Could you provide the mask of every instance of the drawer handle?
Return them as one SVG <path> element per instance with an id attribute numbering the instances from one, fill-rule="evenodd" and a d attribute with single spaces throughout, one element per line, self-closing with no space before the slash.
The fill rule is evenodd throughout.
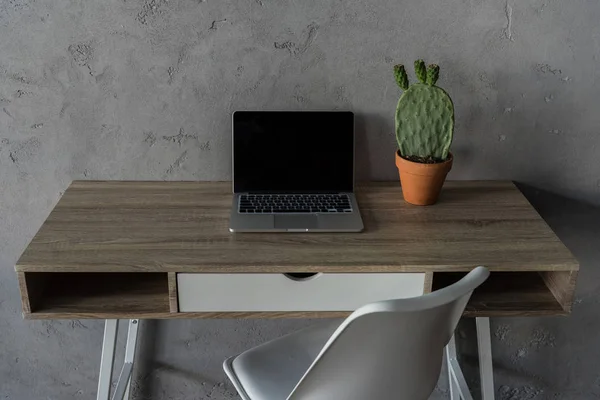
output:
<path id="1" fill-rule="evenodd" d="M 321 275 L 321 273 L 284 273 L 283 275 L 286 277 L 291 280 L 298 281 L 306 281 L 314 279 Z"/>

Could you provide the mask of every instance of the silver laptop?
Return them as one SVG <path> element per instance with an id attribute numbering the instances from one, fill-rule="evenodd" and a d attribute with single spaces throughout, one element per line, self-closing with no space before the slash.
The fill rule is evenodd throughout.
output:
<path id="1" fill-rule="evenodd" d="M 352 112 L 342 111 L 305 112 L 271 111 L 238 111 L 233 114 L 233 203 L 230 221 L 230 232 L 359 232 L 364 228 L 354 193 L 354 116 Z"/>

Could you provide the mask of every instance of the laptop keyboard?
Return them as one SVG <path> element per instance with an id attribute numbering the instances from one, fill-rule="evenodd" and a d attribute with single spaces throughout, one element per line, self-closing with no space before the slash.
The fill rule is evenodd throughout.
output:
<path id="1" fill-rule="evenodd" d="M 271 194 L 267 195 L 259 194 L 245 194 L 240 196 L 238 213 L 349 213 L 353 211 L 349 197 L 345 194 L 283 194 L 279 195 Z"/>

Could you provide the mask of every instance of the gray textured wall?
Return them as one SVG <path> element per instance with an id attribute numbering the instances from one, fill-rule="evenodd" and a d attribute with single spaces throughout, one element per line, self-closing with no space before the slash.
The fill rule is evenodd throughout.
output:
<path id="1" fill-rule="evenodd" d="M 95 390 L 102 324 L 98 322 L 22 322 L 17 286 L 12 266 L 72 179 L 230 179 L 230 112 L 237 109 L 352 109 L 357 113 L 359 174 L 362 178 L 396 179 L 393 157 L 393 113 L 399 93 L 392 78 L 391 65 L 421 57 L 442 65 L 440 84 L 450 92 L 457 106 L 454 179 L 509 178 L 600 205 L 600 176 L 597 96 L 599 92 L 600 5 L 594 0 L 479 0 L 269 1 L 164 0 L 86 1 L 0 0 L 0 316 L 0 396 L 4 399 L 42 399 L 91 398 Z M 600 276 L 594 271 L 600 214 L 587 206 L 532 192 L 533 198 L 580 259 L 584 268 L 576 312 L 572 319 L 494 320 L 499 397 L 506 399 L 600 398 L 597 344 L 592 339 L 598 332 Z M 142 333 L 143 362 L 138 365 L 134 388 L 138 398 L 225 399 L 233 395 L 220 370 L 220 361 L 235 351 L 311 322 L 307 321 L 175 321 L 145 323 Z M 472 335 L 468 321 L 462 328 L 465 344 Z M 445 395 L 443 381 L 437 395 Z"/>

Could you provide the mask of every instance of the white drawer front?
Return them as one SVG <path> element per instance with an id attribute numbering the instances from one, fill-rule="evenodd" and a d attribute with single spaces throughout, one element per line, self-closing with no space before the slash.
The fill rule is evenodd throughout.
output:
<path id="1" fill-rule="evenodd" d="M 177 273 L 179 311 L 184 312 L 305 311 L 352 311 L 366 304 L 377 301 L 418 296 L 423 294 L 425 273 L 364 273 L 342 274 L 320 274 L 308 280 L 298 281 L 290 279 L 282 274 L 239 274 Z"/>

